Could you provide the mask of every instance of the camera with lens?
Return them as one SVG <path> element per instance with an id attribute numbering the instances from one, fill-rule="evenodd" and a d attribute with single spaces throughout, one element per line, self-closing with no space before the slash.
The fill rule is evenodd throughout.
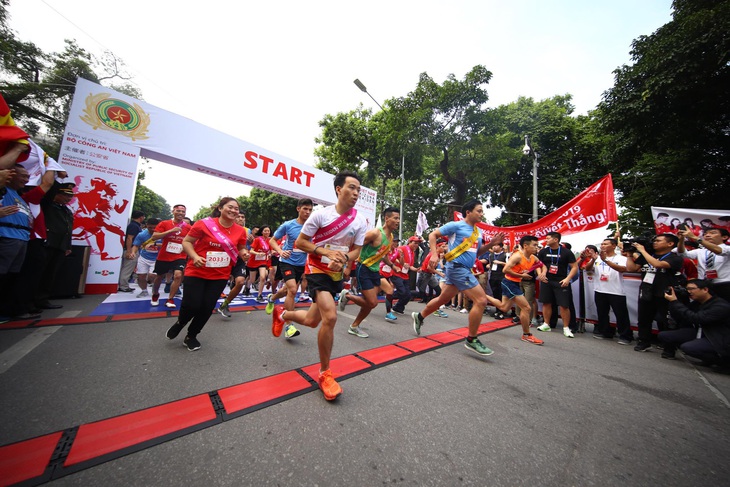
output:
<path id="1" fill-rule="evenodd" d="M 624 251 L 637 252 L 637 250 L 634 244 L 638 243 L 651 252 L 652 246 L 653 236 L 650 234 L 644 234 L 638 237 L 634 237 L 627 239 L 623 240 L 624 246 Z"/>
<path id="2" fill-rule="evenodd" d="M 675 295 L 679 301 L 687 305 L 690 301 L 689 294 L 685 288 L 685 287 L 677 285 L 678 286 L 668 286 L 665 290 L 665 294 L 671 294 L 672 289 Z"/>

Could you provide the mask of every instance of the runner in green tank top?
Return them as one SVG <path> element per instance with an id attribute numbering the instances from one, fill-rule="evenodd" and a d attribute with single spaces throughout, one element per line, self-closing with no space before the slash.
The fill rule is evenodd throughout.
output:
<path id="1" fill-rule="evenodd" d="M 379 270 L 381 259 L 392 265 L 387 259 L 387 255 L 391 250 L 391 244 L 393 240 L 393 231 L 400 225 L 400 215 L 398 209 L 388 206 L 383 212 L 384 223 L 382 228 L 374 228 L 367 231 L 356 269 L 357 286 L 363 296 L 352 295 L 345 289 L 340 293 L 339 306 L 340 311 L 344 311 L 348 301 L 356 304 L 361 308 L 347 333 L 366 339 L 369 335 L 359 327 L 362 322 L 378 304 L 378 295 L 381 289 L 387 294 L 392 294 L 393 290 L 390 283 L 381 277 Z"/>

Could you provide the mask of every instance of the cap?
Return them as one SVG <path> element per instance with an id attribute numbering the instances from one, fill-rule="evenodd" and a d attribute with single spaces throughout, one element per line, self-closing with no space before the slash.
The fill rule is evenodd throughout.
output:
<path id="1" fill-rule="evenodd" d="M 440 237 L 442 238 L 437 239 L 437 244 L 441 244 L 449 242 L 448 241 L 448 239 L 444 237 Z"/>
<path id="2" fill-rule="evenodd" d="M 408 243 L 415 242 L 419 242 L 419 244 L 422 240 L 420 237 L 416 236 L 412 236 L 408 239 Z"/>
<path id="3" fill-rule="evenodd" d="M 73 183 L 61 183 L 58 192 L 61 194 L 72 196 L 75 194 L 73 189 L 76 185 Z"/>

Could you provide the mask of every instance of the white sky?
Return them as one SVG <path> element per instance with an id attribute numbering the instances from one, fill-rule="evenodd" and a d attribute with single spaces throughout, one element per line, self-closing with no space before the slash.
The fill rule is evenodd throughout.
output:
<path id="1" fill-rule="evenodd" d="M 306 164 L 314 164 L 315 137 L 321 132 L 317 124 L 325 114 L 350 111 L 360 103 L 377 110 L 377 106 L 352 83 L 358 77 L 381 104 L 388 98 L 405 95 L 416 87 L 419 74 L 425 71 L 440 84 L 451 72 L 459 79 L 476 64 L 485 65 L 494 75 L 488 87 L 491 107 L 509 103 L 524 95 L 539 100 L 558 94 L 572 93 L 577 114 L 594 109 L 604 91 L 613 85 L 613 69 L 630 62 L 629 51 L 632 39 L 651 33 L 671 19 L 671 0 L 558 0 L 392 1 L 347 2 L 343 1 L 192 2 L 187 0 L 127 0 L 119 3 L 100 0 L 11 0 L 9 25 L 22 40 L 33 42 L 46 51 L 62 51 L 64 38 L 76 39 L 79 46 L 97 55 L 107 48 L 125 61 L 146 102 Z M 245 186 L 197 174 L 192 186 L 189 171 L 154 162 L 147 170 L 146 185 L 163 196 L 171 204 L 185 202 L 191 215 L 220 196 L 248 194 Z"/>

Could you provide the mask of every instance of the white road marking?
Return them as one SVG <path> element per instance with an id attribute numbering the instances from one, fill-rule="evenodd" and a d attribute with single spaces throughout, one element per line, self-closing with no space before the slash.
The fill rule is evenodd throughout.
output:
<path id="1" fill-rule="evenodd" d="M 8 349 L 0 354 L 0 374 L 4 373 L 8 370 L 26 355 L 42 343 L 55 332 L 61 328 L 61 326 L 48 326 L 36 330 Z"/>

